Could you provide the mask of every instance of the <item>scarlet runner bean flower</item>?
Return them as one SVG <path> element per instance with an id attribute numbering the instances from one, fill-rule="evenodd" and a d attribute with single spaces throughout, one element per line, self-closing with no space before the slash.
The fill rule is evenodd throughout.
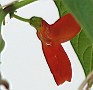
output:
<path id="1" fill-rule="evenodd" d="M 37 30 L 37 35 L 40 40 L 42 44 L 42 48 L 44 55 L 46 59 L 46 61 L 50 69 L 51 73 L 52 73 L 54 78 L 57 85 L 59 85 L 65 82 L 66 81 L 71 81 L 72 75 L 71 63 L 70 62 L 68 57 L 66 53 L 61 45 L 61 43 L 63 43 L 71 39 L 80 31 L 80 27 L 79 25 L 72 16 L 71 14 L 66 14 L 66 15 L 58 19 L 55 23 L 50 25 L 45 21 L 42 19 L 38 19 L 38 23 L 40 21 L 36 27 L 34 23 L 33 26 L 35 26 Z M 31 23 L 32 24 L 34 22 L 31 22 Z M 33 20 L 31 21 L 35 20 L 32 18 Z"/>

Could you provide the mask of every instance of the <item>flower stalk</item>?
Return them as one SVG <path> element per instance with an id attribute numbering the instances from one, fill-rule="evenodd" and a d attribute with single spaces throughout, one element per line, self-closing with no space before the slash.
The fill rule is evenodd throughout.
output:
<path id="1" fill-rule="evenodd" d="M 30 19 L 27 19 L 14 14 L 11 14 L 10 16 L 11 18 L 15 18 L 21 21 L 25 22 L 30 23 Z"/>

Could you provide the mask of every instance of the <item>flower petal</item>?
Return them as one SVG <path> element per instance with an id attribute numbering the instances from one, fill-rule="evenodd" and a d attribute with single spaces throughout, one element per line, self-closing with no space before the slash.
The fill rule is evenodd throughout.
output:
<path id="1" fill-rule="evenodd" d="M 65 82 L 66 81 L 71 81 L 72 74 L 71 65 L 68 57 L 65 52 L 63 48 L 60 44 L 58 45 L 47 45 L 43 43 L 42 42 L 42 47 L 44 55 L 46 59 L 46 60 L 51 72 L 52 73 L 57 84 L 58 85 L 59 85 Z"/>
<path id="2" fill-rule="evenodd" d="M 61 43 L 65 42 L 72 39 L 80 30 L 80 26 L 79 25 L 76 21 L 71 14 L 66 14 L 68 15 L 63 16 L 57 20 L 54 24 L 50 25 L 50 27 L 48 31 L 47 32 L 47 37 L 54 41 L 57 41 Z"/>

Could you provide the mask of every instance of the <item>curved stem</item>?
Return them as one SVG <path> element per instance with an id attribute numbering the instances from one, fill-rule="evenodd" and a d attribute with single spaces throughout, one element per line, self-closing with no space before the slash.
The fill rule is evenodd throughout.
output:
<path id="1" fill-rule="evenodd" d="M 11 14 L 11 17 L 13 17 L 21 21 L 26 22 L 30 24 L 32 26 L 37 30 L 39 30 L 41 26 L 41 24 L 42 18 L 33 16 L 32 18 L 28 19 L 24 18 L 14 14 Z"/>
<path id="2" fill-rule="evenodd" d="M 22 1 L 15 1 L 9 4 L 5 5 L 7 7 L 4 7 L 4 12 L 7 14 L 13 12 L 18 9 L 33 2 L 38 0 L 24 0 Z"/>
<path id="3" fill-rule="evenodd" d="M 15 9 L 14 7 L 15 10 L 22 7 L 35 1 L 38 1 L 36 0 L 24 0 L 19 2 L 18 2 L 15 4 L 14 5 Z"/>
<path id="4" fill-rule="evenodd" d="M 2 8 L 1 6 L 0 8 L 0 34 L 1 32 L 1 26 L 6 14 L 5 13 Z"/>
<path id="5" fill-rule="evenodd" d="M 12 18 L 13 17 L 21 21 L 30 23 L 30 19 L 27 19 L 14 14 L 12 14 Z"/>
<path id="6" fill-rule="evenodd" d="M 0 4 L 0 34 L 1 36 L 1 29 L 2 23 L 5 17 L 8 13 L 13 13 L 15 10 L 20 8 L 26 5 L 32 3 L 30 2 L 38 1 L 36 0 L 25 0 L 16 2 L 15 1 L 11 3 L 4 6 L 4 9 Z M 6 88 L 7 90 L 9 87 L 9 85 L 6 80 L 2 80 L 1 76 L 0 78 L 0 85 L 4 85 Z M 19 16 L 13 14 L 13 18 L 14 17 L 22 21 L 29 22 L 29 19 L 26 19 Z M 0 37 L 1 41 L 0 39 L 0 45 L 1 43 L 2 38 Z M 0 52 L 1 54 L 1 50 Z M 4 41 L 3 42 L 4 44 Z M 4 48 L 4 45 L 3 46 Z M 1 74 L 1 73 L 0 72 L 0 74 Z"/>
<path id="7" fill-rule="evenodd" d="M 9 84 L 6 80 L 2 79 L 0 79 L 0 87 L 2 85 L 8 90 L 9 90 Z"/>
<path id="8" fill-rule="evenodd" d="M 93 70 L 82 83 L 79 88 L 78 90 L 83 90 L 83 89 L 87 83 L 87 85 L 86 90 L 89 90 L 89 88 L 92 88 L 88 85 L 89 81 L 92 86 L 93 82 Z"/>

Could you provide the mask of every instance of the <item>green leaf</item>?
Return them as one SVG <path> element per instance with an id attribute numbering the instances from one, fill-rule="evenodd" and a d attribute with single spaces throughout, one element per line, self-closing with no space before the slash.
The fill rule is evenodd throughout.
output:
<path id="1" fill-rule="evenodd" d="M 82 31 L 75 37 L 71 40 L 71 43 L 80 61 L 84 70 L 86 77 L 93 69 L 93 44 L 91 40 L 89 38 L 85 33 L 84 30 L 80 30 Z"/>
<path id="2" fill-rule="evenodd" d="M 62 0 L 54 0 L 55 3 L 58 9 L 59 13 L 59 15 L 60 17 L 67 13 L 68 13 L 68 11 L 64 5 L 63 4 Z"/>
<path id="3" fill-rule="evenodd" d="M 93 23 L 93 22 L 90 23 L 90 18 L 89 20 L 86 18 L 85 17 L 86 14 L 85 13 L 86 9 L 84 9 L 84 11 L 82 10 L 80 10 L 80 13 L 76 8 L 82 9 L 79 7 L 79 5 L 80 2 L 85 1 L 87 0 L 84 0 L 81 1 L 77 0 L 64 0 L 64 2 L 61 0 L 54 0 L 55 3 L 58 8 L 60 17 L 63 15 L 62 12 L 65 13 L 63 12 L 67 11 L 67 9 L 65 5 L 67 4 L 63 3 L 68 1 L 69 4 L 70 2 L 70 7 L 72 5 L 71 9 L 72 9 L 74 14 L 75 11 L 76 17 L 79 16 L 77 15 L 82 16 L 82 22 L 80 20 L 80 24 L 83 22 L 86 22 L 86 27 L 84 28 L 86 28 L 85 30 L 82 26 L 83 29 L 80 30 L 82 31 L 71 40 L 71 43 L 76 53 L 83 68 L 86 76 L 93 70 L 93 40 L 91 39 L 90 39 L 89 35 L 91 34 L 88 34 L 85 32 L 87 28 L 88 29 L 87 25 L 89 24 L 91 24 L 88 26 L 91 27 L 93 26 L 91 23 Z M 78 3 L 77 2 L 78 5 L 76 5 L 72 2 L 77 1 Z M 90 12 L 89 11 L 89 15 L 92 17 L 93 17 L 93 16 L 91 16 L 92 15 L 93 11 L 92 13 Z M 91 32 L 92 37 L 93 35 L 92 30 Z M 65 6 L 65 9 L 62 9 L 62 6 L 64 8 Z M 85 15 L 83 17 L 83 12 Z M 83 9 L 83 8 L 81 5 L 82 8 Z M 92 14 L 91 15 L 90 14 L 90 13 Z M 91 0 L 88 0 L 89 1 Z M 60 3 L 62 4 L 59 4 Z M 73 6 L 73 9 L 72 8 Z M 87 23 L 88 21 L 88 24 Z M 82 25 L 83 27 L 83 24 Z"/>

